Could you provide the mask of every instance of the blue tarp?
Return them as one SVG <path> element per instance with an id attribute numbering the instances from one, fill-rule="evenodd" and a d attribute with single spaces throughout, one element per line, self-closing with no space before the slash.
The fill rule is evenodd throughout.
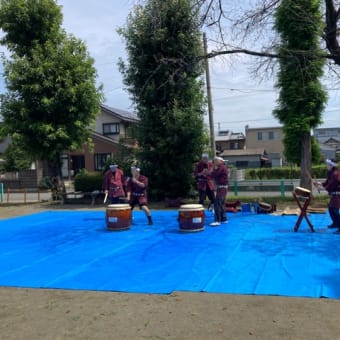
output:
<path id="1" fill-rule="evenodd" d="M 276 216 L 247 213 L 229 214 L 229 223 L 218 227 L 207 226 L 213 219 L 212 213 L 207 212 L 205 231 L 190 233 L 179 232 L 178 211 L 153 211 L 154 225 L 148 226 L 144 212 L 133 211 L 134 220 L 131 229 L 124 231 L 107 231 L 103 211 L 49 211 L 0 221 L 0 286 L 94 290 L 146 293 L 168 293 L 179 291 L 272 295 L 340 298 L 340 235 L 335 235 L 326 227 L 330 222 L 328 214 L 312 214 L 308 216 L 317 232 L 311 233 L 304 219 L 298 232 L 293 231 L 298 216 Z"/>

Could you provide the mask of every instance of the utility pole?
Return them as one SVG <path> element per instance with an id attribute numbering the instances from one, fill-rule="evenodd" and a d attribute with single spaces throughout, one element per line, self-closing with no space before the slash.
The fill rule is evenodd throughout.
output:
<path id="1" fill-rule="evenodd" d="M 210 133 L 210 144 L 211 150 L 213 157 L 216 155 L 216 147 L 215 142 L 214 125 L 213 110 L 211 92 L 210 78 L 209 63 L 207 56 L 208 52 L 206 35 L 207 34 L 203 33 L 204 55 L 205 59 L 205 63 L 206 83 L 207 88 L 208 110 L 209 117 Z"/>

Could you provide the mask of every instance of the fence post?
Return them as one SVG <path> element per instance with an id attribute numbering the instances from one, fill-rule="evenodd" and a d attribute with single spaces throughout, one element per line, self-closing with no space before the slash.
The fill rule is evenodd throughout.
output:
<path id="1" fill-rule="evenodd" d="M 3 203 L 3 197 L 4 191 L 4 187 L 3 183 L 0 183 L 0 191 L 1 203 Z"/>
<path id="2" fill-rule="evenodd" d="M 236 197 L 238 194 L 238 183 L 236 179 L 234 182 L 234 193 Z"/>
<path id="3" fill-rule="evenodd" d="M 280 184 L 280 188 L 281 196 L 284 197 L 285 195 L 285 189 L 284 180 L 281 180 Z"/>

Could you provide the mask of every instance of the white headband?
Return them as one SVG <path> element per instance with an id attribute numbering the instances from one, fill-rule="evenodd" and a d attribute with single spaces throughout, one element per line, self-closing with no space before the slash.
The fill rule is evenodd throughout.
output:
<path id="1" fill-rule="evenodd" d="M 338 164 L 329 159 L 326 159 L 326 164 L 330 166 L 334 167 L 338 166 L 336 165 Z"/>

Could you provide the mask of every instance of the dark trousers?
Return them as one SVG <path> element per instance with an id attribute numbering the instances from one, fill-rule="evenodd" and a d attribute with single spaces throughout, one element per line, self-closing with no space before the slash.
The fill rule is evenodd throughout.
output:
<path id="1" fill-rule="evenodd" d="M 126 203 L 126 201 L 124 197 L 111 197 L 111 204 L 117 204 Z"/>
<path id="2" fill-rule="evenodd" d="M 214 209 L 215 221 L 218 222 L 222 222 L 227 220 L 227 218 L 225 208 L 225 197 L 216 197 L 214 203 Z"/>
<path id="3" fill-rule="evenodd" d="M 206 190 L 199 190 L 199 204 L 204 205 L 204 202 L 206 198 L 207 196 L 209 200 L 212 205 L 214 204 L 215 196 L 214 191 L 212 190 L 207 186 Z"/>
<path id="4" fill-rule="evenodd" d="M 338 208 L 330 207 L 328 209 L 330 217 L 333 223 L 332 224 L 338 228 L 340 229 L 340 215 L 339 210 Z"/>

